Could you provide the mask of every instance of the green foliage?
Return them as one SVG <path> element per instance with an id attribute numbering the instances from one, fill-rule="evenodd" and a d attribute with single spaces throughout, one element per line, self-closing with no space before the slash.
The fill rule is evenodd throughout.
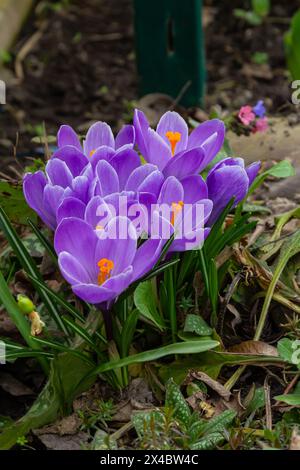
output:
<path id="1" fill-rule="evenodd" d="M 271 6 L 271 0 L 251 0 L 251 10 L 238 9 L 234 9 L 234 15 L 238 18 L 242 19 L 248 23 L 252 26 L 257 26 L 261 24 L 265 18 L 269 15 Z"/>
<path id="2" fill-rule="evenodd" d="M 213 331 L 207 324 L 200 315 L 190 314 L 186 316 L 184 327 L 184 332 L 187 332 L 194 333 L 199 336 L 209 336 L 211 335 Z"/>
<path id="3" fill-rule="evenodd" d="M 166 385 L 166 398 L 164 408 L 135 413 L 132 417 L 132 421 L 138 436 L 140 447 L 144 449 L 164 449 L 205 450 L 212 449 L 224 442 L 225 438 L 225 431 L 229 428 L 236 416 L 236 412 L 229 410 L 225 411 L 219 415 L 208 420 L 202 419 L 197 412 L 192 412 L 183 395 L 178 385 L 171 378 Z"/>
<path id="4" fill-rule="evenodd" d="M 23 194 L 22 185 L 6 181 L 0 180 L 0 193 L 1 205 L 12 222 L 20 224 L 27 224 L 27 218 L 29 217 L 36 221 L 37 216 L 27 204 Z"/>
<path id="5" fill-rule="evenodd" d="M 290 30 L 285 34 L 284 39 L 286 54 L 287 65 L 293 79 L 294 80 L 300 80 L 300 9 L 293 17 L 291 23 Z"/>
<path id="6" fill-rule="evenodd" d="M 292 406 L 300 406 L 300 383 L 299 381 L 297 385 L 295 388 L 294 392 L 289 394 L 283 395 L 279 395 L 274 398 L 279 401 L 280 401 Z"/>
<path id="7" fill-rule="evenodd" d="M 165 326 L 163 318 L 161 316 L 158 308 L 156 296 L 154 291 L 152 282 L 149 280 L 139 284 L 134 293 L 134 302 L 141 315 L 155 325 L 158 329 L 162 331 Z"/>

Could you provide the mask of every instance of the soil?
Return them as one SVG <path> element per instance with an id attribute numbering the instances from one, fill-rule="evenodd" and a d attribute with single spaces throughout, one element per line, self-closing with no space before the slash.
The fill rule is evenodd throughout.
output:
<path id="1" fill-rule="evenodd" d="M 0 150 L 2 157 L 2 171 L 11 159 L 3 158 L 12 155 L 18 132 L 17 153 L 20 157 L 44 152 L 31 139 L 40 132 L 44 121 L 48 135 L 55 135 L 60 123 L 68 123 L 83 133 L 92 120 L 106 120 L 115 128 L 131 116 L 133 101 L 137 99 L 137 75 L 135 66 L 132 0 L 88 0 L 84 2 L 66 0 L 52 5 L 66 5 L 59 9 L 46 2 L 38 3 L 11 53 L 11 61 L 0 75 L 8 84 L 7 105 L 0 107 Z M 281 0 L 273 0 L 271 15 L 261 26 L 253 27 L 233 15 L 233 9 L 240 6 L 240 0 L 227 1 L 205 0 L 204 18 L 207 58 L 208 84 L 206 110 L 217 104 L 228 110 L 236 109 L 247 102 L 254 103 L 261 98 L 266 98 L 269 113 L 295 113 L 295 107 L 289 104 L 290 89 L 284 54 L 283 35 L 288 28 L 290 18 L 300 5 L 299 0 L 291 0 L 282 4 Z M 251 59 L 255 52 L 267 52 L 268 64 L 255 66 Z M 20 62 L 25 48 L 27 52 L 24 59 Z"/>

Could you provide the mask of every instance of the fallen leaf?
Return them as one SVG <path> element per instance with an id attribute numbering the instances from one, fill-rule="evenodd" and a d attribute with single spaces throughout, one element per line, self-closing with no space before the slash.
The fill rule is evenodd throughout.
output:
<path id="1" fill-rule="evenodd" d="M 9 373 L 1 372 L 0 379 L 0 387 L 5 391 L 11 395 L 16 397 L 34 395 L 34 392 L 28 387 L 15 378 L 10 374 Z"/>
<path id="2" fill-rule="evenodd" d="M 232 393 L 221 384 L 217 381 L 213 379 L 208 375 L 203 372 L 199 371 L 196 372 L 191 372 L 191 377 L 192 377 L 203 382 L 209 386 L 209 387 L 215 391 L 222 397 L 226 400 L 229 400 Z"/>
<path id="3" fill-rule="evenodd" d="M 278 357 L 278 352 L 276 348 L 264 342 L 260 341 L 248 340 L 250 341 L 245 341 L 239 344 L 232 346 L 227 350 L 230 352 L 245 354 L 262 355 L 269 356 Z"/>

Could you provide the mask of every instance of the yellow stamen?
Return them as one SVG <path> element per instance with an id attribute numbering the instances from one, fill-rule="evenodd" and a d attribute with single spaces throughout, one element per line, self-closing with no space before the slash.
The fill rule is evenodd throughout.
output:
<path id="1" fill-rule="evenodd" d="M 90 159 L 94 154 L 95 154 L 96 150 L 91 150 L 89 154 Z"/>
<path id="2" fill-rule="evenodd" d="M 178 203 L 172 203 L 172 208 L 171 223 L 174 227 L 175 220 L 179 213 L 181 212 L 184 205 L 183 201 L 179 201 Z"/>
<path id="3" fill-rule="evenodd" d="M 178 143 L 181 139 L 181 134 L 182 133 L 178 132 L 169 131 L 165 134 L 170 143 L 171 147 L 172 156 L 174 156 L 175 150 Z"/>
<path id="4" fill-rule="evenodd" d="M 96 228 L 96 230 L 102 230 L 105 228 L 101 225 L 97 225 Z"/>
<path id="5" fill-rule="evenodd" d="M 114 262 L 111 260 L 104 258 L 102 258 L 97 264 L 99 268 L 98 280 L 98 284 L 101 285 L 107 280 L 111 277 L 110 276 L 111 272 L 114 267 Z"/>

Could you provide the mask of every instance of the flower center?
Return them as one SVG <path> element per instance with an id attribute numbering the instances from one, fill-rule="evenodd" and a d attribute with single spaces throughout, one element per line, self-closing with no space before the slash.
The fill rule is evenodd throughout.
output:
<path id="1" fill-rule="evenodd" d="M 95 153 L 97 151 L 94 149 L 95 150 L 91 150 L 89 154 L 90 159 Z"/>
<path id="2" fill-rule="evenodd" d="M 178 132 L 169 131 L 165 134 L 170 143 L 171 147 L 172 156 L 174 156 L 176 147 L 178 143 L 181 139 L 181 134 L 182 133 Z"/>
<path id="3" fill-rule="evenodd" d="M 98 285 L 102 285 L 105 281 L 109 279 L 110 277 L 111 272 L 114 267 L 114 262 L 111 260 L 104 258 L 102 258 L 97 264 L 99 268 L 98 281 Z"/>
<path id="4" fill-rule="evenodd" d="M 183 201 L 179 201 L 178 203 L 173 202 L 172 204 L 172 208 L 171 223 L 174 227 L 175 220 L 179 213 L 181 212 L 184 205 Z"/>

